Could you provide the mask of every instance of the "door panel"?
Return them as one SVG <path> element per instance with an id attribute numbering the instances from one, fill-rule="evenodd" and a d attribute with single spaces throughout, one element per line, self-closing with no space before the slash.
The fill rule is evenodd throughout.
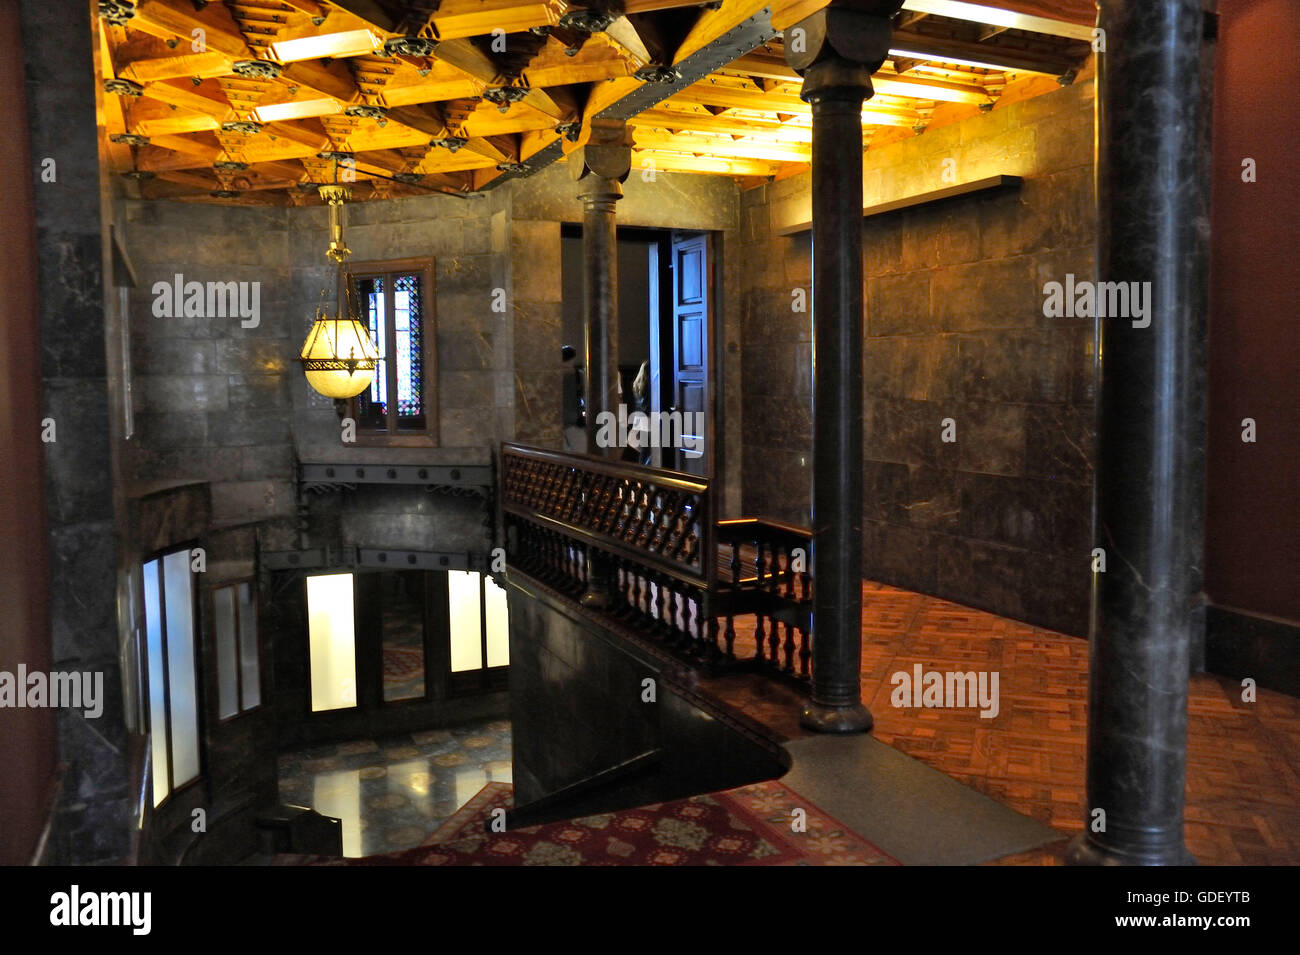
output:
<path id="1" fill-rule="evenodd" d="M 673 411 L 681 414 L 682 446 L 674 452 L 672 467 L 688 473 L 704 475 L 708 472 L 707 425 L 709 414 L 708 375 L 709 297 L 710 277 L 708 236 L 704 234 L 688 235 L 674 234 L 672 240 L 673 297 Z"/>

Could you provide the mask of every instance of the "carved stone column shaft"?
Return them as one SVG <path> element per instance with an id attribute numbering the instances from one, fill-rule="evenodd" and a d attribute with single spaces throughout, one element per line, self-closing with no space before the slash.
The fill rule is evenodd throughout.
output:
<path id="1" fill-rule="evenodd" d="M 588 141 L 568 158 L 583 206 L 584 315 L 586 379 L 586 433 L 588 454 L 618 457 L 618 446 L 600 448 L 596 441 L 602 411 L 617 415 L 619 400 L 618 375 L 618 261 L 615 211 L 617 202 L 623 195 L 621 186 L 631 169 L 631 133 L 622 122 L 613 124 L 593 124 Z M 610 601 L 609 567 L 590 547 L 588 551 L 588 586 L 582 602 L 592 606 L 607 606 Z"/>
<path id="2" fill-rule="evenodd" d="M 1100 15 L 1108 52 L 1098 54 L 1098 279 L 1130 289 L 1128 313 L 1099 318 L 1099 395 L 1094 546 L 1105 552 L 1105 571 L 1093 573 L 1086 830 L 1070 849 L 1070 862 L 1099 864 L 1180 864 L 1190 861 L 1183 838 L 1189 656 L 1194 632 L 1202 616 L 1203 489 L 1205 462 L 1206 319 L 1208 255 L 1210 70 L 1202 0 L 1107 0 Z"/>
<path id="3" fill-rule="evenodd" d="M 823 732 L 866 732 L 873 719 L 861 702 L 859 673 L 861 652 L 863 391 L 862 202 L 862 103 L 874 93 L 870 78 L 888 54 L 892 17 L 901 3 L 860 0 L 854 3 L 834 3 L 786 31 L 786 60 L 805 77 L 801 94 L 812 110 L 813 332 L 815 378 L 813 528 L 814 609 L 813 678 L 810 702 L 801 715 L 804 726 Z"/>

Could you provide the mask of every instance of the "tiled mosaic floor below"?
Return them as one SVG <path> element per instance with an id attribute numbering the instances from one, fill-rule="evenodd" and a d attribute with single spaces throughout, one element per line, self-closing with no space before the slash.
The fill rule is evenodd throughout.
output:
<path id="1" fill-rule="evenodd" d="M 344 856 L 355 857 L 419 846 L 444 822 L 490 782 L 512 783 L 510 722 L 501 720 L 406 734 L 382 739 L 313 746 L 280 757 L 280 796 L 285 803 L 310 807 L 343 820 Z"/>

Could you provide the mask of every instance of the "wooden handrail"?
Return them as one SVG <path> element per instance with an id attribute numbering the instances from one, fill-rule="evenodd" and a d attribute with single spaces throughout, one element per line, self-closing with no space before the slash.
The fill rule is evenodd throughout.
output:
<path id="1" fill-rule="evenodd" d="M 693 664 L 713 669 L 738 665 L 756 666 L 777 676 L 807 682 L 811 652 L 811 576 L 808 565 L 812 534 L 808 529 L 756 516 L 713 521 L 712 488 L 708 479 L 621 461 L 507 443 L 501 446 L 499 492 L 509 566 L 623 622 L 631 621 Z M 735 656 L 735 617 L 754 616 L 754 656 L 743 662 Z"/>
<path id="2" fill-rule="evenodd" d="M 710 518 L 710 485 L 708 480 L 661 469 L 585 455 L 506 443 L 502 445 L 500 490 L 502 510 L 563 532 L 575 538 L 708 589 L 716 579 L 716 536 Z"/>

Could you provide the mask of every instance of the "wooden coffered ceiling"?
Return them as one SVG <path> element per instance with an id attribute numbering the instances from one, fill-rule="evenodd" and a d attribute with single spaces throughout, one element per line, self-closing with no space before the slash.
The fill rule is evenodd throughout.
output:
<path id="1" fill-rule="evenodd" d="M 811 135 L 809 107 L 799 99 L 799 78 L 784 62 L 780 31 L 825 5 L 827 0 L 608 0 L 586 7 L 552 0 L 100 0 L 96 64 L 103 82 L 101 120 L 104 159 L 132 196 L 243 204 L 299 204 L 319 201 L 314 188 L 354 165 L 357 200 L 443 191 L 460 195 L 533 173 L 586 142 L 593 119 L 626 119 L 634 134 L 634 168 L 732 175 L 746 184 L 784 177 L 808 168 Z M 996 8 L 942 0 L 907 0 L 897 22 L 893 54 L 874 78 L 876 94 L 863 108 L 864 139 L 869 146 L 891 142 L 993 107 L 999 99 L 1034 96 L 1076 76 L 1089 60 L 1091 0 L 1006 0 Z"/>

